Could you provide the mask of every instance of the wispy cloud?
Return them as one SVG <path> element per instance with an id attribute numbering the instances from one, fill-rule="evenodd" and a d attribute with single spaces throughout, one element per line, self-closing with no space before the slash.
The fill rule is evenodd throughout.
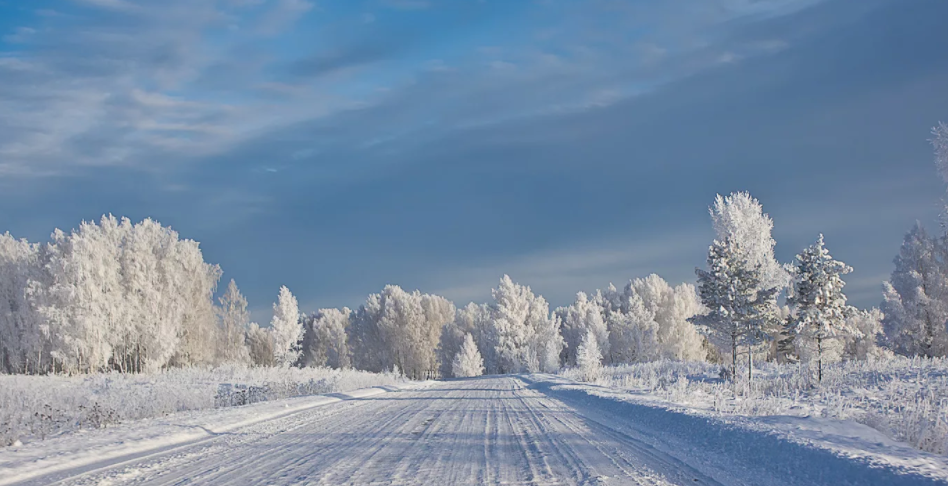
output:
<path id="1" fill-rule="evenodd" d="M 458 300 L 482 300 L 505 272 L 561 303 L 577 291 L 657 271 L 672 282 L 691 279 L 694 266 L 702 264 L 710 235 L 705 208 L 715 193 L 750 189 L 777 220 L 778 250 L 785 261 L 822 231 L 835 254 L 869 276 L 885 274 L 909 219 L 930 217 L 942 188 L 932 179 L 926 129 L 948 110 L 943 42 L 945 7 L 935 1 L 906 7 L 896 0 L 677 0 L 666 2 L 563 1 L 525 2 L 309 2 L 298 0 L 80 0 L 17 20 L 0 45 L 0 223 L 13 231 L 61 226 L 108 211 L 166 219 L 202 241 L 210 261 L 219 262 L 253 297 L 269 301 L 280 284 L 291 284 L 303 301 L 329 303 L 322 296 L 362 296 L 390 282 L 445 293 Z"/>

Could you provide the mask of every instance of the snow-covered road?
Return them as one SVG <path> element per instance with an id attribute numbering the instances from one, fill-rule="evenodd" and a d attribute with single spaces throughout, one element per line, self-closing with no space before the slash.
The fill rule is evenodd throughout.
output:
<path id="1" fill-rule="evenodd" d="M 725 484 L 816 484 L 813 476 L 799 477 L 781 461 L 760 464 L 752 456 L 735 457 L 680 442 L 674 433 L 665 437 L 661 421 L 640 420 L 625 406 L 583 394 L 560 392 L 548 384 L 512 375 L 445 382 L 425 388 L 386 393 L 328 404 L 243 427 L 186 445 L 110 467 L 62 472 L 59 476 L 34 479 L 33 484 L 113 485 L 122 484 L 172 485 L 189 484 L 237 485 L 370 484 L 533 484 L 702 485 Z M 856 465 L 850 482 L 833 473 L 825 477 L 827 484 L 935 484 L 923 479 L 895 476 L 876 470 L 864 476 Z M 807 452 L 815 468 L 834 471 L 840 468 L 828 454 Z"/>

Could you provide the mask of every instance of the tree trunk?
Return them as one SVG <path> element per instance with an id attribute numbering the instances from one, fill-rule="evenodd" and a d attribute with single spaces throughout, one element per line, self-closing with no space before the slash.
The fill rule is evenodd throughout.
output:
<path id="1" fill-rule="evenodd" d="M 752 379 L 752 348 L 751 344 L 748 344 L 748 378 L 748 382 L 749 384 Z"/>
<path id="2" fill-rule="evenodd" d="M 736 335 L 732 333 L 731 338 L 732 336 L 732 359 L 731 376 L 732 382 L 736 376 L 737 354 L 737 342 Z"/>
<path id="3" fill-rule="evenodd" d="M 818 382 L 821 383 L 822 379 L 822 340 L 821 335 L 817 335 L 818 351 Z"/>

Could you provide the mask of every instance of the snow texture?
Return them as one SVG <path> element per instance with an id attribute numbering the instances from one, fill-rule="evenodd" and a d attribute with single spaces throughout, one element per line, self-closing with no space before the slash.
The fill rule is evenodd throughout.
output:
<path id="1" fill-rule="evenodd" d="M 754 484 L 759 486 L 834 485 L 943 485 L 948 479 L 944 460 L 888 441 L 867 427 L 833 420 L 785 417 L 771 420 L 726 421 L 691 410 L 676 409 L 652 397 L 641 397 L 604 387 L 580 385 L 553 375 L 483 377 L 422 385 L 386 393 L 378 389 L 356 394 L 301 398 L 228 409 L 176 415 L 105 430 L 0 451 L 0 484 L 141 485 L 196 483 L 211 485 L 370 484 L 706 485 Z"/>

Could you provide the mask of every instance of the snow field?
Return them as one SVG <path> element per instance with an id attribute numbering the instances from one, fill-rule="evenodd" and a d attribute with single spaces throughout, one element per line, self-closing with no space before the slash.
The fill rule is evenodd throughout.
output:
<path id="1" fill-rule="evenodd" d="M 212 369 L 186 368 L 171 369 L 152 374 L 132 374 L 110 373 L 69 376 L 0 375 L 0 446 L 33 441 L 85 429 L 107 428 L 119 422 L 161 416 L 176 412 L 205 409 L 300 396 L 349 391 L 364 388 L 405 383 L 405 378 L 394 374 L 320 368 L 255 368 L 239 366 L 223 366 Z M 230 393 L 221 393 L 230 385 Z"/>
<path id="2" fill-rule="evenodd" d="M 604 368 L 596 384 L 658 398 L 681 406 L 722 417 L 748 416 L 752 417 L 775 416 L 821 418 L 851 421 L 869 426 L 895 441 L 904 442 L 924 451 L 942 455 L 948 454 L 948 358 L 929 359 L 896 357 L 891 359 L 843 362 L 824 366 L 823 384 L 817 383 L 814 370 L 798 365 L 780 365 L 773 363 L 761 363 L 755 366 L 753 381 L 749 383 L 741 375 L 735 384 L 719 379 L 720 366 L 696 362 L 689 363 L 664 361 Z M 563 376 L 579 380 L 582 376 L 581 370 L 565 370 Z"/>

